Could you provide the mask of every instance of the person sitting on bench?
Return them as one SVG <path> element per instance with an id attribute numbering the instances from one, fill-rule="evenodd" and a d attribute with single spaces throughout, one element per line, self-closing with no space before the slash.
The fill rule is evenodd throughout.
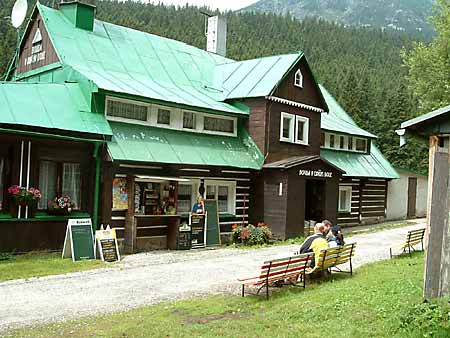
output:
<path id="1" fill-rule="evenodd" d="M 328 248 L 328 243 L 326 239 L 326 226 L 322 223 L 317 223 L 314 228 L 314 234 L 306 238 L 300 248 L 299 254 L 305 254 L 303 253 L 313 252 L 315 257 L 319 257 L 321 250 L 324 250 Z M 312 262 L 312 268 L 315 264 L 315 258 Z"/>
<path id="2" fill-rule="evenodd" d="M 329 242 L 329 246 L 330 248 L 338 246 L 342 246 L 345 244 L 344 239 L 344 237 L 342 231 L 340 227 L 336 225 L 332 227 L 330 232 L 331 236 L 327 237 L 327 241 Z"/>

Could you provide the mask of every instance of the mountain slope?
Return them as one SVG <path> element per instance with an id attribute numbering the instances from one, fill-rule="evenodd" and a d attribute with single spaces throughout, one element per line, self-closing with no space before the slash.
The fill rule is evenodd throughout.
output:
<path id="1" fill-rule="evenodd" d="M 353 25 L 377 28 L 382 28 L 403 31 L 413 34 L 418 32 L 427 36 L 432 33 L 432 27 L 427 23 L 428 18 L 432 13 L 433 0 L 318 0 L 261 0 L 243 9 L 243 11 L 253 11 L 268 12 L 280 14 L 290 14 L 298 19 L 303 19 L 306 17 L 319 17 L 331 21 L 347 25 Z"/>

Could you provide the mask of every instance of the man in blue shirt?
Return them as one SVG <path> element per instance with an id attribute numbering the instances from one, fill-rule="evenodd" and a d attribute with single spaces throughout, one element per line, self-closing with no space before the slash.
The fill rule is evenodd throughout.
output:
<path id="1" fill-rule="evenodd" d="M 202 196 L 199 196 L 197 200 L 197 203 L 193 205 L 192 212 L 194 214 L 205 214 L 205 210 L 204 203 Z"/>

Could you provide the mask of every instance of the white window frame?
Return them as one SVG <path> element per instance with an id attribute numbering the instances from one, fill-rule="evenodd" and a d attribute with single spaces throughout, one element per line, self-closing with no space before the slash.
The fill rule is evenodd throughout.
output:
<path id="1" fill-rule="evenodd" d="M 368 149 L 368 141 L 367 139 L 358 137 L 354 137 L 353 140 L 353 151 L 355 152 L 362 153 L 366 153 Z M 358 150 L 356 148 L 357 140 L 364 140 L 365 142 L 365 149 L 364 151 Z"/>
<path id="2" fill-rule="evenodd" d="M 289 113 L 283 112 L 281 112 L 280 129 L 280 141 L 294 143 L 295 137 L 295 131 L 296 127 L 295 126 L 296 122 L 295 115 Z M 290 119 L 289 126 L 289 137 L 287 138 L 283 136 L 284 122 L 285 117 Z"/>
<path id="3" fill-rule="evenodd" d="M 323 148 L 337 150 L 342 150 L 351 152 L 362 153 L 367 153 L 369 148 L 369 144 L 370 140 L 366 138 L 353 136 L 354 135 L 344 135 L 335 133 L 331 133 L 325 132 L 325 140 Z M 365 150 L 364 151 L 356 150 L 356 140 L 365 140 L 366 144 Z M 334 148 L 330 146 L 330 135 L 334 135 L 335 140 L 334 144 Z M 340 137 L 344 137 L 344 148 L 340 148 Z M 352 149 L 350 149 L 350 140 L 351 142 Z"/>
<path id="4" fill-rule="evenodd" d="M 181 129 L 188 131 L 195 131 L 199 129 L 199 114 L 193 111 L 189 110 L 181 110 Z M 184 125 L 184 114 L 187 113 L 192 113 L 194 117 L 194 128 L 185 128 Z"/>
<path id="5" fill-rule="evenodd" d="M 350 186 L 339 186 L 338 206 L 338 212 L 341 213 L 350 213 L 351 211 L 352 190 L 352 187 Z M 341 205 L 341 194 L 342 192 L 346 192 L 347 195 L 345 196 L 347 197 L 345 203 L 346 204 L 343 208 Z"/>
<path id="6" fill-rule="evenodd" d="M 294 77 L 294 86 L 301 88 L 303 88 L 304 80 L 303 75 L 300 69 L 298 69 L 295 74 Z"/>
<path id="7" fill-rule="evenodd" d="M 227 186 L 228 188 L 229 193 L 228 200 L 228 211 L 224 212 L 219 212 L 219 214 L 230 214 L 235 215 L 236 213 L 236 181 L 232 181 L 212 180 L 205 180 L 204 184 L 205 186 L 205 197 L 206 195 L 207 187 L 210 186 L 216 186 L 216 188 L 215 199 L 218 200 L 218 186 Z"/>
<path id="8" fill-rule="evenodd" d="M 105 109 L 104 114 L 106 119 L 110 121 L 124 122 L 128 123 L 131 122 L 135 124 L 144 125 L 148 125 L 150 117 L 152 114 L 150 105 L 142 102 L 131 100 L 116 97 L 106 96 L 105 103 Z M 121 117 L 117 117 L 108 115 L 109 106 L 111 101 L 113 101 L 131 104 L 148 107 L 147 108 L 147 121 L 144 121 L 126 118 Z"/>
<path id="9" fill-rule="evenodd" d="M 185 183 L 183 182 L 182 184 L 180 181 L 179 185 L 190 186 L 191 188 L 191 204 L 189 209 L 186 213 L 185 211 L 181 212 L 182 214 L 186 214 L 190 212 L 191 212 L 193 205 L 197 202 L 198 192 L 198 183 L 193 182 Z M 181 211 L 177 210 L 177 213 L 181 213 L 179 212 Z"/>
<path id="10" fill-rule="evenodd" d="M 304 145 L 308 145 L 309 143 L 309 118 L 302 116 L 296 115 L 295 118 L 295 143 Z M 298 123 L 300 122 L 304 123 L 303 134 L 303 140 L 299 140 L 298 137 Z"/>
<path id="11" fill-rule="evenodd" d="M 237 127 L 238 121 L 237 117 L 204 113 L 202 113 L 187 109 L 183 109 L 137 101 L 110 96 L 106 96 L 105 101 L 105 110 L 104 115 L 107 120 L 140 125 L 151 126 L 168 129 L 185 131 L 188 132 L 237 137 Z M 109 116 L 107 113 L 110 101 L 118 101 L 147 107 L 147 121 L 143 121 L 119 117 Z M 233 133 L 204 130 L 204 117 L 206 116 L 219 119 L 229 120 L 233 121 Z M 195 125 L 195 129 L 183 128 L 183 115 L 185 111 L 188 112 L 194 113 L 196 117 Z M 157 124 L 157 119 L 158 109 L 169 110 L 171 115 L 170 120 L 170 125 L 162 124 Z"/>

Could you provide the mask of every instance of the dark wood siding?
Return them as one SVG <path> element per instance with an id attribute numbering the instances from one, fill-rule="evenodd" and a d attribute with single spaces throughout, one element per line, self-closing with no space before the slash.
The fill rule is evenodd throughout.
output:
<path id="1" fill-rule="evenodd" d="M 246 126 L 249 133 L 252 138 L 256 144 L 263 154 L 267 153 L 266 152 L 266 140 L 267 118 L 267 109 L 266 100 L 263 98 L 257 98 L 253 99 L 248 99 L 243 101 L 243 103 L 250 107 L 250 115 Z"/>
<path id="2" fill-rule="evenodd" d="M 59 61 L 58 57 L 50 39 L 48 33 L 45 28 L 44 23 L 39 13 L 36 12 L 32 21 L 26 33 L 20 50 L 20 54 L 17 72 L 19 74 L 27 72 Z M 30 64 L 26 65 L 26 59 L 31 56 L 32 50 L 32 42 L 36 32 L 39 28 L 42 36 L 42 51 L 45 52 L 45 57 L 43 60 Z"/>
<path id="3" fill-rule="evenodd" d="M 303 57 L 293 69 L 288 74 L 285 79 L 275 91 L 273 95 L 279 97 L 324 109 L 324 102 L 322 101 L 320 92 L 313 76 L 312 72 L 307 63 L 305 58 Z M 294 76 L 298 69 L 300 69 L 302 73 L 304 86 L 301 88 L 294 86 Z"/>
<path id="4" fill-rule="evenodd" d="M 338 213 L 338 224 L 349 226 L 373 222 L 382 221 L 385 217 L 387 198 L 387 179 L 371 179 L 347 178 L 343 178 L 340 183 L 340 186 L 352 186 L 351 213 Z"/>
<path id="5" fill-rule="evenodd" d="M 320 126 L 321 118 L 321 114 L 319 113 L 274 102 L 269 102 L 268 105 L 269 112 L 268 131 L 268 139 L 266 163 L 269 163 L 295 156 L 299 156 L 320 155 L 320 135 L 321 131 Z M 283 112 L 303 116 L 309 118 L 309 145 L 303 145 L 285 142 L 280 141 L 281 112 Z"/>

